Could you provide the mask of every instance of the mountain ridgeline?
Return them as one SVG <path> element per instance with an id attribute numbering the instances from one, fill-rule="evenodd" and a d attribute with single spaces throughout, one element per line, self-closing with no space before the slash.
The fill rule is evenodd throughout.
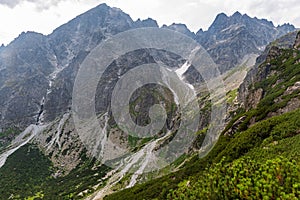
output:
<path id="1" fill-rule="evenodd" d="M 211 26 L 205 32 L 201 29 L 196 33 L 191 32 L 185 24 L 175 23 L 159 27 L 156 21 L 151 18 L 133 21 L 129 15 L 116 8 L 112 8 L 105 4 L 101 4 L 56 29 L 49 36 L 31 32 L 22 33 L 8 45 L 0 48 L 0 199 L 139 199 L 209 199 L 252 198 L 260 199 L 266 195 L 270 198 L 300 198 L 299 190 L 299 143 L 300 73 L 299 61 L 300 35 L 292 24 L 286 24 L 277 26 L 265 19 L 252 18 L 237 12 L 230 17 L 223 13 L 217 15 Z M 228 107 L 226 115 L 226 126 L 214 148 L 204 158 L 199 158 L 198 154 L 210 123 L 212 103 L 207 88 L 200 87 L 203 80 L 201 76 L 192 66 L 188 66 L 181 78 L 195 89 L 201 113 L 199 125 L 195 140 L 182 156 L 165 168 L 151 173 L 142 173 L 144 164 L 151 160 L 150 154 L 167 144 L 176 133 L 181 122 L 179 108 L 174 95 L 170 89 L 151 84 L 142 87 L 135 91 L 130 100 L 129 110 L 132 118 L 138 125 L 143 126 L 149 124 L 149 108 L 156 103 L 165 107 L 167 116 L 166 123 L 161 131 L 148 138 L 138 138 L 121 129 L 113 118 L 110 98 L 121 75 L 142 64 L 161 63 L 176 69 L 186 67 L 186 60 L 173 53 L 157 49 L 140 49 L 121 56 L 109 65 L 104 78 L 99 81 L 95 96 L 95 108 L 99 122 L 103 129 L 100 144 L 97 140 L 99 130 L 94 130 L 88 122 L 83 128 L 91 145 L 87 146 L 84 139 L 80 136 L 72 118 L 72 95 L 74 83 L 80 67 L 91 51 L 104 41 L 119 33 L 130 30 L 151 27 L 177 31 L 195 40 L 206 50 L 218 67 L 225 85 L 226 97 L 219 100 L 225 102 Z M 240 170 L 235 166 L 245 166 L 246 172 L 256 174 L 257 182 L 262 183 L 265 174 L 257 169 L 267 170 L 268 176 L 277 177 L 273 186 L 251 185 L 241 173 L 241 184 L 225 184 L 238 179 L 229 180 L 233 172 Z M 120 150 L 124 149 L 132 154 L 115 169 L 104 165 L 94 155 L 110 155 Z M 281 166 L 282 172 L 268 171 L 269 163 Z M 295 167 L 290 180 L 283 174 Z M 272 187 L 281 192 L 272 193 Z M 217 180 L 214 184 L 208 180 Z M 263 190 L 266 194 L 258 193 Z"/>
<path id="2" fill-rule="evenodd" d="M 80 64 L 91 50 L 102 41 L 112 35 L 131 29 L 145 27 L 158 27 L 157 22 L 151 19 L 133 21 L 130 16 L 124 13 L 120 9 L 108 7 L 106 4 L 101 4 L 58 28 L 51 34 L 47 36 L 32 32 L 23 33 L 7 46 L 3 48 L 0 54 L 0 66 L 1 88 L 0 92 L 1 100 L 1 119 L 0 124 L 2 128 L 8 128 L 12 126 L 16 126 L 16 128 L 23 129 L 37 120 L 43 97 L 45 98 L 44 112 L 45 110 L 44 120 L 51 121 L 60 116 L 67 111 L 71 103 L 71 99 L 73 83 Z M 178 31 L 196 39 L 209 53 L 214 60 L 218 64 L 220 72 L 225 72 L 231 69 L 241 62 L 244 57 L 250 54 L 259 54 L 265 45 L 279 37 L 296 29 L 291 25 L 284 25 L 276 27 L 270 22 L 266 20 L 261 20 L 237 13 L 232 16 L 228 17 L 224 14 L 219 14 L 209 29 L 205 32 L 199 31 L 195 34 L 188 30 L 186 26 L 182 24 L 174 24 L 162 27 Z"/>

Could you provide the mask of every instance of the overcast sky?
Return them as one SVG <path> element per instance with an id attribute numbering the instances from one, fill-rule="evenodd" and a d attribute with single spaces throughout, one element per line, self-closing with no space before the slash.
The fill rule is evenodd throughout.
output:
<path id="1" fill-rule="evenodd" d="M 191 30 L 195 32 L 202 28 L 205 30 L 213 21 L 216 15 L 221 12 L 231 15 L 236 11 L 247 14 L 252 17 L 265 18 L 274 22 L 275 25 L 282 24 L 286 22 L 293 23 L 296 27 L 300 27 L 300 0 L 105 0 L 107 1 L 99 0 L 0 0 L 0 44 L 7 44 L 19 35 L 23 31 L 35 31 L 45 34 L 49 34 L 57 27 L 67 22 L 78 15 L 96 6 L 101 3 L 106 3 L 110 6 L 121 8 L 125 12 L 129 14 L 135 21 L 138 18 L 145 19 L 150 17 L 158 21 L 159 25 L 167 24 L 168 25 L 174 22 L 179 23 L 185 23 Z"/>

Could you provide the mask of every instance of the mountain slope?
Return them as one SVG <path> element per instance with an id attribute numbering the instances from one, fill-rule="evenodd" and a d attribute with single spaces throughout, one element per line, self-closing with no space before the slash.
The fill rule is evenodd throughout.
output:
<path id="1" fill-rule="evenodd" d="M 96 106 L 99 122 L 104 129 L 102 133 L 106 136 L 101 140 L 101 144 L 94 144 L 95 140 L 91 140 L 93 148 L 89 150 L 84 144 L 73 123 L 71 106 L 73 86 L 80 65 L 93 49 L 104 40 L 118 33 L 135 28 L 148 27 L 157 27 L 157 23 L 151 19 L 133 21 L 130 16 L 115 8 L 111 8 L 105 4 L 101 4 L 58 28 L 51 34 L 47 36 L 30 32 L 21 34 L 18 38 L 9 45 L 0 49 L 0 125 L 1 129 L 0 140 L 4 145 L 0 147 L 0 163 L 4 164 L 0 171 L 7 173 L 13 164 L 18 161 L 18 155 L 24 154 L 31 149 L 33 144 L 38 147 L 42 154 L 37 151 L 32 151 L 38 160 L 42 161 L 49 170 L 46 174 L 38 173 L 36 177 L 32 171 L 39 166 L 32 165 L 33 169 L 25 169 L 26 173 L 32 174 L 32 184 L 35 188 L 33 195 L 44 195 L 44 199 L 63 198 L 81 198 L 101 189 L 105 184 L 109 185 L 110 176 L 105 174 L 109 171 L 121 180 L 108 189 L 112 192 L 150 178 L 130 173 L 124 169 L 119 173 L 112 171 L 93 158 L 92 153 L 103 151 L 102 141 L 106 142 L 113 141 L 118 144 L 121 148 L 133 153 L 132 160 L 141 153 L 147 155 L 149 149 L 159 146 L 159 137 L 169 136 L 167 129 L 175 130 L 180 122 L 174 97 L 171 91 L 151 85 L 140 89 L 132 96 L 131 109 L 134 120 L 140 125 L 146 125 L 149 119 L 148 112 L 150 106 L 157 103 L 166 106 L 168 117 L 163 131 L 156 134 L 154 138 L 143 139 L 131 136 L 117 127 L 115 122 L 110 113 L 110 97 L 113 87 L 119 78 L 119 71 L 125 73 L 131 69 L 142 64 L 161 63 L 177 68 L 182 67 L 185 61 L 177 55 L 159 50 L 145 49 L 127 53 L 114 61 L 106 72 L 106 79 L 99 82 L 96 95 Z M 198 32 L 196 36 L 182 24 L 173 24 L 167 28 L 183 33 L 198 40 L 209 52 L 216 61 L 224 75 L 229 83 L 232 74 L 237 74 L 242 67 L 243 72 L 251 66 L 235 66 L 240 65 L 246 65 L 241 58 L 250 55 L 260 53 L 259 47 L 267 44 L 268 41 L 294 29 L 292 26 L 286 25 L 275 28 L 272 23 L 263 20 L 253 19 L 238 13 L 231 17 L 220 14 L 207 32 Z M 199 96 L 202 109 L 202 116 L 199 128 L 198 139 L 191 148 L 199 147 L 209 121 L 210 108 L 209 95 Z M 183 178 L 198 171 L 198 166 L 205 166 L 207 161 L 192 163 L 193 159 L 185 165 L 192 166 L 162 179 L 173 188 Z M 24 178 L 18 175 L 9 191 L 3 191 L 5 199 L 12 194 L 20 195 L 25 192 L 17 187 L 18 183 L 22 186 Z M 202 80 L 191 66 L 184 75 L 186 79 L 192 83 Z M 185 155 L 177 161 L 179 164 L 170 166 L 166 171 L 177 170 L 185 159 Z M 234 86 L 228 86 L 228 91 L 237 89 L 241 80 L 240 76 Z M 92 130 L 87 123 L 85 132 L 96 135 L 98 130 Z M 122 165 L 123 169 L 131 168 L 130 162 Z M 27 164 L 20 163 L 20 168 L 28 168 Z M 223 63 L 222 55 L 230 58 Z M 158 174 L 149 174 L 150 177 L 162 176 Z M 132 190 L 143 190 L 140 185 Z M 145 184 L 149 186 L 157 180 Z M 173 180 L 171 176 L 180 177 Z M 222 44 L 229 47 L 223 49 Z M 154 184 L 154 188 L 162 187 Z M 147 194 L 151 198 L 155 194 Z M 228 103 L 233 101 L 235 94 Z M 167 194 L 165 190 L 162 198 Z M 25 144 L 30 141 L 29 147 Z M 47 180 L 41 183 L 41 179 Z M 144 194 L 149 191 L 145 189 Z M 255 25 L 255 29 L 250 28 Z M 20 133 L 19 137 L 14 137 Z M 9 156 L 5 164 L 7 155 Z"/>
<path id="2" fill-rule="evenodd" d="M 101 4 L 58 28 L 51 34 L 47 36 L 31 32 L 23 33 L 16 39 L 6 47 L 1 47 L 0 62 L 0 67 L 1 87 L 0 94 L 1 98 L 0 127 L 4 129 L 14 126 L 19 129 L 23 129 L 29 125 L 43 119 L 38 119 L 41 108 L 42 100 L 44 97 L 43 110 L 49 111 L 45 113 L 45 120 L 51 121 L 66 112 L 70 103 L 73 84 L 79 65 L 90 51 L 103 40 L 108 37 L 115 34 L 135 27 L 136 25 L 128 15 L 116 8 L 111 8 L 105 4 Z M 141 22 L 139 26 L 143 26 L 144 22 Z"/>
<path id="3" fill-rule="evenodd" d="M 40 39 L 32 33 L 25 33 L 8 46 L 2 48 L 0 63 L 1 89 L 0 93 L 2 98 L 1 116 L 0 123 L 2 129 L 10 128 L 13 125 L 22 130 L 32 123 L 39 121 L 53 121 L 56 117 L 60 117 L 67 111 L 71 104 L 72 87 L 80 64 L 92 49 L 102 41 L 112 35 L 137 27 L 156 27 L 157 23 L 151 19 L 133 21 L 130 16 L 115 8 L 111 8 L 105 4 L 101 4 L 58 28 L 51 34 L 47 36 L 43 36 L 39 34 Z M 238 13 L 230 17 L 228 17 L 223 14 L 218 15 L 216 19 L 207 32 L 199 32 L 196 36 L 188 30 L 186 26 L 182 24 L 174 24 L 166 28 L 178 31 L 196 39 L 205 47 L 219 66 L 220 71 L 224 72 L 229 70 L 242 63 L 243 57 L 256 54 L 260 52 L 259 48 L 265 45 L 272 40 L 289 31 L 295 30 L 292 25 L 286 25 L 275 28 L 271 22 L 251 18 L 246 15 L 242 16 Z M 18 91 L 17 85 L 28 85 L 25 80 L 34 76 L 38 79 L 38 83 L 33 83 L 31 88 L 26 89 L 26 91 L 32 89 L 31 95 L 27 99 L 27 95 L 16 94 L 11 90 Z M 20 51 L 24 51 L 17 54 L 23 54 L 25 60 L 21 57 L 23 64 L 16 61 L 11 62 L 13 55 Z M 32 51 L 31 43 L 37 43 L 42 48 L 39 53 Z M 20 97 L 20 95 L 25 102 L 25 109 L 19 107 L 23 105 L 16 99 Z M 40 54 L 39 59 L 32 59 L 31 56 Z M 22 66 L 23 65 L 30 66 L 30 69 Z M 15 67 L 23 68 L 17 71 Z M 14 82 L 12 77 L 17 77 Z M 41 70 L 42 74 L 37 73 Z M 26 39 L 31 37 L 30 41 Z M 7 82 L 11 84 L 3 84 Z M 44 97 L 43 106 L 42 103 Z"/>
<path id="4" fill-rule="evenodd" d="M 0 70 L 1 81 L 0 93 L 1 99 L 0 107 L 1 111 L 0 114 L 1 118 L 0 122 L 1 128 L 14 127 L 22 129 L 35 122 L 40 108 L 40 103 L 43 97 L 46 93 L 46 89 L 49 83 L 47 77 L 54 69 L 54 67 L 52 63 L 55 57 L 54 53 L 51 49 L 46 37 L 37 33 L 30 32 L 26 33 L 23 33 L 8 46 L 3 49 L 0 54 L 1 72 Z"/>
<path id="5" fill-rule="evenodd" d="M 260 77 L 260 79 L 251 79 L 250 85 L 261 86 L 265 91 L 257 103 L 249 105 L 246 111 L 243 102 L 240 108 L 236 110 L 231 121 L 227 126 L 213 150 L 205 158 L 200 158 L 196 155 L 177 172 L 163 177 L 108 196 L 104 199 L 205 199 L 229 199 L 234 198 L 253 199 L 260 199 L 267 196 L 271 198 L 298 199 L 300 195 L 298 191 L 300 170 L 299 165 L 299 151 L 300 145 L 299 141 L 300 125 L 299 120 L 300 114 L 299 110 L 300 88 L 298 84 L 300 80 L 300 69 L 299 32 L 295 42 L 296 34 L 292 37 L 288 35 L 274 43 L 275 47 L 271 44 L 263 58 L 257 60 L 257 70 L 253 77 Z M 254 86 L 250 91 L 239 90 L 240 94 L 249 97 L 256 91 Z M 253 76 L 253 72 L 249 72 L 248 77 Z M 246 78 L 244 85 L 250 82 Z M 265 69 L 270 69 L 266 74 Z M 275 46 L 280 46 L 286 48 L 279 48 Z"/>

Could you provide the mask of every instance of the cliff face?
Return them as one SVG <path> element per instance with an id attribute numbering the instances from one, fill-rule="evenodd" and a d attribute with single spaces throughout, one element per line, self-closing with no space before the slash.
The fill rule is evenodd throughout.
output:
<path id="1" fill-rule="evenodd" d="M 53 63 L 55 59 L 55 55 L 49 44 L 47 37 L 37 33 L 31 32 L 23 33 L 9 45 L 0 51 L 0 89 L 0 128 L 11 127 L 17 127 L 22 129 L 30 124 L 35 122 L 40 108 L 40 103 L 42 99 L 46 94 L 46 90 L 49 84 L 48 77 L 54 69 Z"/>
<path id="2" fill-rule="evenodd" d="M 268 45 L 264 53 L 257 58 L 256 65 L 248 73 L 244 81 L 240 86 L 238 92 L 238 100 L 244 111 L 240 113 L 242 117 L 232 123 L 232 128 L 227 129 L 225 135 L 231 135 L 238 131 L 246 130 L 251 125 L 264 119 L 290 112 L 300 107 L 300 86 L 299 88 L 300 80 L 300 69 L 299 64 L 300 54 L 299 50 L 294 48 L 299 43 L 299 32 L 295 32 L 282 37 Z"/>
<path id="3" fill-rule="evenodd" d="M 238 99 L 239 101 L 246 110 L 257 107 L 257 105 L 264 96 L 266 91 L 262 88 L 255 88 L 255 84 L 257 84 L 261 82 L 274 74 L 276 70 L 272 70 L 272 64 L 271 62 L 277 59 L 284 54 L 285 54 L 284 49 L 290 49 L 294 46 L 295 47 L 299 40 L 299 32 L 292 32 L 276 40 L 267 46 L 264 52 L 257 58 L 255 66 L 248 72 L 246 77 L 243 82 L 239 88 Z"/>
<path id="4" fill-rule="evenodd" d="M 18 38 L 6 47 L 0 47 L 0 128 L 5 129 L 13 126 L 22 130 L 30 124 L 36 123 L 49 122 L 61 116 L 70 109 L 73 86 L 76 75 L 80 65 L 91 50 L 107 38 L 118 33 L 134 28 L 151 27 L 158 27 L 156 20 L 150 19 L 133 21 L 129 15 L 116 8 L 111 8 L 105 4 L 101 4 L 56 29 L 48 36 L 30 32 L 21 34 Z M 205 47 L 211 56 L 218 65 L 221 72 L 225 72 L 235 67 L 246 56 L 250 54 L 258 54 L 261 47 L 274 38 L 294 29 L 293 25 L 287 25 L 276 27 L 270 22 L 235 13 L 234 15 L 229 17 L 224 14 L 219 14 L 207 32 L 200 31 L 195 35 L 183 24 L 174 24 L 162 27 L 180 32 L 196 40 Z M 191 67 L 185 75 L 189 81 L 198 81 L 202 78 Z M 148 60 L 153 59 L 148 56 Z M 178 66 L 180 62 L 173 66 Z"/>
<path id="5" fill-rule="evenodd" d="M 69 108 L 71 104 L 71 97 L 74 81 L 80 64 L 92 49 L 105 39 L 110 36 L 137 26 L 152 26 L 156 24 L 150 20 L 134 23 L 130 17 L 119 9 L 115 8 L 111 8 L 105 4 L 101 4 L 58 28 L 51 34 L 47 36 L 40 34 L 31 32 L 23 33 L 16 39 L 6 47 L 1 47 L 0 54 L 0 127 L 4 129 L 11 127 L 15 127 L 22 130 L 30 124 L 39 123 L 46 121 L 51 121 L 58 117 L 63 115 Z"/>
<path id="6" fill-rule="evenodd" d="M 82 139 L 74 126 L 71 109 L 73 86 L 79 67 L 83 61 L 95 47 L 106 39 L 121 32 L 135 28 L 152 27 L 157 27 L 156 21 L 151 19 L 133 21 L 130 16 L 118 9 L 102 4 L 79 16 L 58 28 L 51 34 L 47 36 L 31 32 L 24 33 L 6 47 L 0 47 L 0 128 L 6 129 L 12 127 L 23 130 L 29 125 L 29 129 L 21 134 L 21 142 L 35 142 L 55 167 L 54 178 L 63 177 L 78 166 L 85 168 L 91 171 L 93 177 L 98 177 L 96 169 L 99 164 L 94 159 L 92 164 L 86 165 L 93 154 L 109 156 L 127 151 L 134 154 L 129 157 L 130 162 L 123 163 L 121 173 L 112 178 L 122 179 L 132 176 L 130 181 L 126 180 L 121 187 L 132 186 L 140 179 L 148 177 L 138 177 L 139 173 L 143 172 L 145 163 L 152 159 L 149 155 L 153 151 L 165 145 L 160 139 L 167 129 L 175 132 L 181 122 L 180 115 L 177 111 L 178 107 L 171 91 L 165 88 L 149 85 L 141 88 L 133 93 L 130 102 L 131 117 L 136 124 L 143 126 L 149 123 L 149 111 L 151 106 L 155 104 L 163 105 L 167 112 L 167 119 L 164 128 L 152 138 L 143 139 L 132 137 L 119 128 L 111 115 L 110 100 L 114 88 L 121 75 L 142 64 L 163 63 L 171 68 L 181 68 L 186 61 L 177 55 L 160 50 L 142 49 L 128 53 L 114 60 L 105 72 L 104 78 L 99 81 L 95 97 L 96 101 L 95 107 L 101 126 L 106 128 L 100 133 L 102 138 L 97 138 L 100 131 L 92 128 L 87 124 L 83 128 L 88 138 Z M 219 67 L 224 76 L 228 78 L 239 73 L 235 68 L 246 55 L 260 53 L 263 47 L 270 41 L 294 29 L 291 25 L 276 27 L 270 22 L 235 13 L 229 17 L 224 14 L 219 14 L 208 31 L 199 30 L 195 36 L 184 24 L 174 24 L 162 27 L 180 32 L 195 39 L 205 47 Z M 293 65 L 297 65 L 298 54 L 295 50 L 291 56 L 286 49 L 292 46 L 299 48 L 299 34 L 294 46 L 295 33 L 280 39 L 270 46 L 257 60 L 256 66 L 248 74 L 243 84 L 239 90 L 239 99 L 247 110 L 260 107 L 261 101 L 269 95 L 270 88 L 285 88 L 279 95 L 266 102 L 267 105 L 277 103 L 284 105 L 269 111 L 261 109 L 257 112 L 266 112 L 266 115 L 274 115 L 278 112 L 286 112 L 298 106 L 298 102 L 295 95 L 300 87 L 298 78 L 289 77 L 283 69 L 287 58 Z M 211 107 L 210 97 L 205 89 L 198 94 L 201 110 L 199 130 L 209 127 Z M 191 66 L 180 77 L 191 84 L 204 82 L 201 75 Z M 4 154 L 0 154 L 0 164 L 5 162 L 7 153 L 11 152 L 9 147 Z M 282 74 L 294 80 L 287 85 L 282 84 L 288 78 L 281 80 Z M 12 147 L 20 147 L 24 144 L 14 139 Z M 236 81 L 234 88 L 239 84 L 240 76 L 227 79 Z M 238 120 L 237 124 L 241 124 L 247 117 L 243 116 Z M 138 175 L 130 173 L 129 169 L 137 171 Z M 90 141 L 89 145 L 83 144 L 85 139 Z M 199 134 L 197 139 L 201 140 L 204 134 Z M 85 181 L 76 185 L 87 185 Z M 93 186 L 98 180 L 94 181 L 88 187 Z M 29 136 L 33 136 L 29 140 L 25 140 Z M 283 97 L 291 99 L 286 101 Z M 195 146 L 200 145 L 195 141 Z"/>
<path id="7" fill-rule="evenodd" d="M 294 46 L 294 48 L 299 50 L 300 46 L 300 31 L 297 35 L 296 40 Z"/>

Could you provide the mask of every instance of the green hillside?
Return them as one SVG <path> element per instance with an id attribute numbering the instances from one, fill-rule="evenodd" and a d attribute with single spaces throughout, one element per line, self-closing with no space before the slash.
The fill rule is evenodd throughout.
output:
<path id="1" fill-rule="evenodd" d="M 246 110 L 242 106 L 237 110 L 212 151 L 205 157 L 201 159 L 196 155 L 178 171 L 168 175 L 107 196 L 105 200 L 122 199 L 196 199 L 300 199 L 300 110 L 296 103 L 300 100 L 299 90 L 296 86 L 300 80 L 300 54 L 298 49 L 276 49 L 276 55 L 268 55 L 267 60 L 259 66 L 255 78 L 256 82 L 249 86 L 249 94 L 261 89 L 263 94 L 258 104 Z M 235 132 L 228 134 L 228 130 L 232 130 L 234 125 Z"/>

